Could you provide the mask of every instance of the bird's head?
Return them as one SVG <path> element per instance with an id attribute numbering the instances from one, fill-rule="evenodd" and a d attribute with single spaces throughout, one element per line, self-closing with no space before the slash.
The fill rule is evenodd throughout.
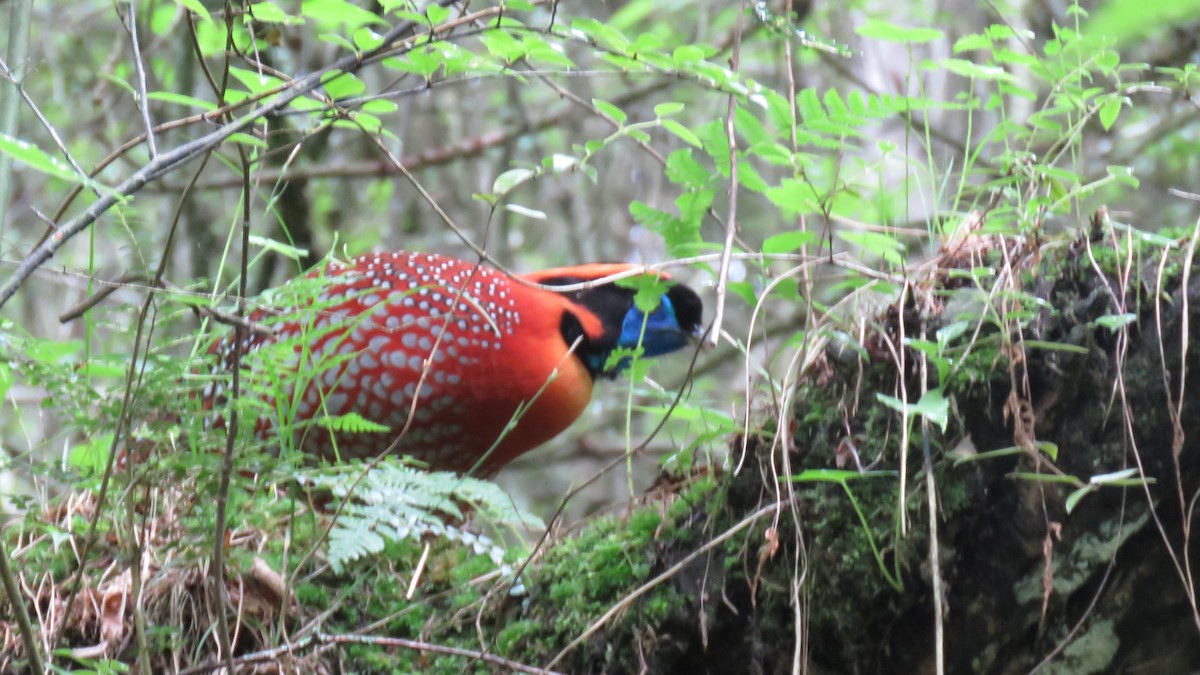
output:
<path id="1" fill-rule="evenodd" d="M 640 350 L 642 356 L 659 356 L 681 349 L 702 333 L 702 300 L 690 288 L 672 281 L 665 275 L 648 273 L 634 278 L 633 283 L 609 283 L 561 291 L 567 301 L 561 324 L 562 337 L 569 347 L 578 341 L 575 352 L 593 377 L 614 377 L 629 364 L 629 357 L 611 358 L 620 350 Z M 627 264 L 590 264 L 542 271 L 524 276 L 526 280 L 550 287 L 574 287 L 637 268 Z"/>

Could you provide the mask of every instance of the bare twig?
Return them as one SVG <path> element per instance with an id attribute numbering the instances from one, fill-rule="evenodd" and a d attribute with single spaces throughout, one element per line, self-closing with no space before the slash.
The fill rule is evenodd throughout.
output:
<path id="1" fill-rule="evenodd" d="M 563 649 L 547 664 L 546 668 L 551 668 L 561 661 L 569 652 L 592 636 L 610 620 L 627 609 L 635 600 L 678 573 L 685 567 L 700 556 L 711 550 L 760 519 L 787 506 L 788 500 L 773 503 L 758 510 L 699 548 L 657 576 L 636 589 L 617 603 Z"/>
<path id="2" fill-rule="evenodd" d="M 945 601 L 942 586 L 943 582 L 940 566 L 940 548 L 937 523 L 938 507 L 935 474 L 929 439 L 929 421 L 923 417 L 921 421 L 923 439 L 924 468 L 926 481 L 927 505 L 929 512 L 929 558 L 934 611 L 935 662 L 937 675 L 945 675 L 944 621 Z M 927 360 L 922 360 L 922 370 L 927 369 Z"/>
<path id="3" fill-rule="evenodd" d="M 28 52 L 32 5 L 32 0 L 13 0 L 10 6 L 8 41 L 8 60 L 12 65 L 12 69 L 8 74 L 9 83 L 0 90 L 0 135 L 15 136 L 17 127 L 17 103 L 24 75 Z M 4 241 L 7 204 L 11 183 L 13 158 L 5 153 L 0 153 L 0 257 L 4 252 Z"/>
<path id="4" fill-rule="evenodd" d="M 738 173 L 737 146 L 734 119 L 737 106 L 737 95 L 730 92 L 728 103 L 726 125 L 726 134 L 729 146 L 730 172 L 729 206 L 726 221 L 726 233 L 716 287 L 715 316 L 712 329 L 708 337 L 708 343 L 712 348 L 718 345 L 724 316 L 725 304 L 732 251 L 736 234 L 736 221 L 738 186 Z M 734 38 L 734 44 L 730 61 L 731 69 L 735 74 L 738 70 L 740 49 L 745 3 L 741 0 L 738 9 Z"/>
<path id="5" fill-rule="evenodd" d="M 229 492 L 240 419 L 238 401 L 240 393 L 241 360 L 246 335 L 242 325 L 237 325 L 235 330 L 229 367 L 231 371 L 230 397 L 231 403 L 226 430 L 226 441 L 219 482 L 214 528 L 212 575 L 213 589 L 217 598 L 217 639 L 229 674 L 235 673 L 233 649 L 228 617 L 229 596 L 225 581 L 224 558 L 224 544 Z M 244 147 L 240 143 L 237 147 L 243 183 L 241 211 L 241 245 L 236 316 L 242 318 L 246 316 L 249 254 L 251 193 L 250 176 L 250 162 Z M 228 55 L 233 46 L 232 5 L 226 0 L 226 58 L 221 84 L 213 89 L 219 101 L 224 105 L 230 70 Z"/>
<path id="6" fill-rule="evenodd" d="M 256 179 L 265 183 L 276 183 L 282 180 L 307 180 L 323 178 L 376 178 L 402 173 L 401 166 L 410 171 L 445 165 L 455 161 L 477 156 L 493 148 L 510 143 L 527 134 L 555 127 L 572 114 L 572 110 L 568 108 L 536 119 L 518 128 L 493 130 L 459 142 L 428 149 L 399 159 L 387 158 L 382 160 L 289 168 L 263 169 L 256 173 Z M 612 104 L 620 106 L 639 100 L 666 87 L 667 81 L 660 81 L 639 89 L 631 90 L 613 99 Z M 197 188 L 206 190 L 240 188 L 240 178 L 223 178 L 200 184 Z M 436 81 L 419 88 L 422 93 L 442 83 Z"/>
<path id="7" fill-rule="evenodd" d="M 248 654 L 233 660 L 234 667 L 275 659 L 314 646 L 334 644 L 360 644 L 391 647 L 463 657 L 477 660 L 513 671 L 538 675 L 563 675 L 554 671 L 535 667 L 517 662 L 489 653 L 400 638 L 353 634 L 331 634 L 317 632 L 292 644 Z M 179 675 L 198 675 L 211 672 L 228 665 L 220 661 L 211 662 L 182 670 Z"/>
<path id="8" fill-rule="evenodd" d="M 32 5 L 32 0 L 13 0 L 10 10 L 10 24 L 8 42 L 8 60 L 13 64 L 13 70 L 8 72 L 10 81 L 0 94 L 0 135 L 14 136 L 17 124 L 17 103 L 27 59 Z M 0 538 L 0 574 L 24 644 L 29 662 L 34 672 L 41 673 L 45 671 L 40 651 L 27 609 L 8 563 L 9 557 L 2 538 Z M 6 154 L 0 154 L 0 255 L 3 255 L 6 213 L 11 177 L 12 157 Z"/>
<path id="9" fill-rule="evenodd" d="M 127 23 L 126 27 L 129 34 L 134 60 L 138 97 L 137 103 L 141 113 L 144 126 L 146 130 L 146 141 L 151 159 L 156 157 L 158 153 L 151 120 L 147 92 L 145 68 L 141 53 L 137 30 L 136 15 L 136 7 L 134 3 L 128 1 L 126 8 Z"/>
<path id="10" fill-rule="evenodd" d="M 34 673 L 45 672 L 36 636 L 31 623 L 28 612 L 23 601 L 24 595 L 20 592 L 8 563 L 9 559 L 7 550 L 4 544 L 3 538 L 0 538 L 0 575 L 2 579 L 9 604 L 13 609 L 25 648 L 27 657 Z"/>

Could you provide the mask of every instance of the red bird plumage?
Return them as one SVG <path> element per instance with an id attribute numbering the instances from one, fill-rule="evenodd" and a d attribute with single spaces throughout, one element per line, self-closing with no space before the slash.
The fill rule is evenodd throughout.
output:
<path id="1" fill-rule="evenodd" d="M 243 341 L 246 354 L 272 344 L 284 347 L 288 383 L 279 390 L 275 407 L 294 420 L 296 448 L 327 458 L 372 458 L 385 450 L 399 437 L 396 454 L 409 455 L 439 469 L 490 475 L 516 457 L 558 435 L 580 415 L 590 400 L 594 378 L 610 374 L 600 365 L 621 341 L 621 323 L 634 311 L 632 290 L 609 285 L 562 294 L 528 284 L 564 285 L 597 279 L 632 268 L 628 265 L 597 264 L 547 270 L 514 279 L 484 266 L 439 255 L 396 252 L 360 256 L 346 264 L 335 262 L 307 276 L 321 279 L 317 297 L 307 311 L 287 311 L 270 325 L 276 336 L 251 335 Z M 684 286 L 674 285 L 663 297 L 668 324 L 693 335 L 700 325 L 700 299 Z M 352 413 L 388 428 L 388 432 L 332 431 L 310 422 Z M 256 430 L 269 440 L 278 425 L 263 417 Z M 672 351 L 684 343 L 673 338 L 651 354 Z M 215 347 L 228 359 L 233 340 L 226 340 Z M 260 310 L 251 319 L 268 322 L 271 313 Z M 294 379 L 309 372 L 308 383 Z"/>

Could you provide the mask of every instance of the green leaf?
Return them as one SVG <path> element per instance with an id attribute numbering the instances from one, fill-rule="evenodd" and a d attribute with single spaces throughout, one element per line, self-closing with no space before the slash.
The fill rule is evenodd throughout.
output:
<path id="1" fill-rule="evenodd" d="M 515 204 L 506 204 L 505 207 L 508 211 L 530 218 L 538 220 L 547 220 L 547 216 L 545 212 L 525 207 Z"/>
<path id="2" fill-rule="evenodd" d="M 668 155 L 665 169 L 668 179 L 676 184 L 689 189 L 701 188 L 708 184 L 712 174 L 695 159 L 691 148 L 681 148 Z"/>
<path id="3" fill-rule="evenodd" d="M 360 95 L 367 89 L 365 85 L 355 74 L 339 71 L 333 71 L 322 77 L 322 83 L 327 95 L 334 101 Z"/>
<path id="4" fill-rule="evenodd" d="M 37 361 L 54 364 L 62 362 L 67 357 L 77 354 L 83 350 L 83 342 L 79 340 L 67 340 L 63 341 L 49 340 L 37 340 L 29 343 L 26 348 L 26 355 Z"/>
<path id="5" fill-rule="evenodd" d="M 602 113 L 613 119 L 619 125 L 623 124 L 627 118 L 626 113 L 618 107 L 604 100 L 593 98 L 592 101 L 593 105 Z"/>
<path id="6" fill-rule="evenodd" d="M 1197 3 L 1193 0 L 1178 2 L 1147 2 L 1143 0 L 1113 0 L 1094 5 L 1095 11 L 1086 23 L 1087 35 L 1115 41 L 1119 45 L 1124 45 L 1143 37 L 1160 35 L 1174 27 L 1184 25 L 1195 17 Z"/>
<path id="7" fill-rule="evenodd" d="M 1124 103 L 1124 99 L 1120 98 L 1111 98 L 1101 105 L 1098 114 L 1103 127 L 1107 132 L 1112 127 L 1119 115 Z"/>
<path id="8" fill-rule="evenodd" d="M 855 28 L 855 32 L 862 37 L 870 38 L 893 42 L 910 43 L 924 43 L 944 38 L 944 32 L 939 29 L 918 27 L 912 28 L 902 26 L 878 19 L 869 19 L 863 24 Z"/>
<path id="9" fill-rule="evenodd" d="M 363 433 L 382 433 L 390 431 L 390 427 L 369 420 L 356 413 L 352 412 L 334 416 L 324 415 L 312 419 L 312 423 L 318 427 L 330 431 L 352 433 L 356 434 Z"/>
<path id="10" fill-rule="evenodd" d="M 268 147 L 266 141 L 253 135 L 241 132 L 237 132 L 230 135 L 227 140 L 234 143 L 238 143 L 249 147 L 264 148 Z"/>
<path id="11" fill-rule="evenodd" d="M 1138 477 L 1139 471 L 1136 467 L 1126 469 L 1104 474 L 1100 474 L 1090 477 L 1088 484 L 1076 490 L 1067 498 L 1065 506 L 1068 514 L 1072 512 L 1082 498 L 1102 486 L 1127 487 L 1141 486 L 1157 482 L 1151 477 L 1146 478 Z"/>
<path id="12" fill-rule="evenodd" d="M 1096 490 L 1095 485 L 1087 485 L 1077 489 L 1069 495 L 1065 502 L 1066 513 L 1070 515 L 1074 510 L 1081 499 L 1088 494 Z"/>
<path id="13" fill-rule="evenodd" d="M 958 54 L 965 51 L 984 50 L 990 50 L 993 44 L 992 39 L 986 36 L 978 34 L 971 34 L 960 37 L 955 43 L 953 49 L 953 53 Z"/>
<path id="14" fill-rule="evenodd" d="M 1079 354 L 1085 354 L 1089 353 L 1087 348 L 1082 346 L 1065 343 L 1059 343 L 1037 340 L 1024 340 L 1023 345 L 1027 348 L 1041 349 L 1048 351 L 1060 351 Z"/>
<path id="15" fill-rule="evenodd" d="M 837 237 L 849 243 L 861 247 L 864 252 L 879 256 L 889 263 L 898 266 L 903 264 L 902 253 L 905 247 L 902 243 L 895 238 L 884 233 L 863 231 L 864 232 L 838 232 Z"/>
<path id="16" fill-rule="evenodd" d="M 1137 319 L 1137 315 L 1133 313 L 1124 313 L 1117 315 L 1106 315 L 1095 319 L 1093 323 L 1099 326 L 1115 331 L 1124 326 L 1134 323 Z"/>
<path id="17" fill-rule="evenodd" d="M 526 57 L 532 64 L 555 66 L 568 69 L 575 68 L 576 64 L 563 52 L 560 45 L 553 43 L 549 43 L 537 36 L 526 36 L 527 51 Z"/>
<path id="18" fill-rule="evenodd" d="M 426 15 L 432 25 L 436 26 L 442 24 L 450 16 L 452 12 L 451 8 L 434 3 L 429 3 L 426 9 Z"/>
<path id="19" fill-rule="evenodd" d="M 703 61 L 705 57 L 704 50 L 698 46 L 690 44 L 680 46 L 675 48 L 672 54 L 672 59 L 677 66 L 682 66 Z"/>
<path id="20" fill-rule="evenodd" d="M 762 248 L 764 254 L 787 254 L 815 241 L 815 235 L 807 231 L 795 230 L 779 233 L 771 236 L 764 240 Z"/>
<path id="21" fill-rule="evenodd" d="M 2 363 L 0 363 L 0 401 L 3 401 L 4 398 L 14 382 L 10 368 Z"/>
<path id="22" fill-rule="evenodd" d="M 496 194 L 502 195 L 507 193 L 534 175 L 534 171 L 527 169 L 512 169 L 501 174 L 495 179 L 492 190 Z"/>
<path id="23" fill-rule="evenodd" d="M 90 436 L 85 444 L 73 446 L 68 453 L 68 463 L 86 475 L 98 475 L 104 472 L 107 466 L 108 454 L 112 446 L 114 436 L 113 432 Z"/>
<path id="24" fill-rule="evenodd" d="M 665 102 L 654 105 L 654 112 L 657 117 L 669 117 L 683 111 L 685 107 L 684 104 L 676 102 Z"/>
<path id="25" fill-rule="evenodd" d="M 940 349 L 944 349 L 955 339 L 964 333 L 971 327 L 971 323 L 967 321 L 955 321 L 940 328 L 936 334 L 937 343 Z"/>
<path id="26" fill-rule="evenodd" d="M 650 135 L 641 129 L 633 128 L 626 128 L 622 130 L 622 135 L 626 136 L 636 141 L 647 143 L 651 140 Z"/>
<path id="27" fill-rule="evenodd" d="M 301 17 L 289 15 L 273 1 L 269 0 L 263 0 L 249 5 L 254 21 L 265 23 L 276 23 L 288 25 L 304 24 L 304 19 Z"/>
<path id="28" fill-rule="evenodd" d="M 626 54 L 629 46 L 629 39 L 613 25 L 590 18 L 579 18 L 572 21 L 571 26 L 571 32 L 590 40 L 619 54 Z"/>
<path id="29" fill-rule="evenodd" d="M 393 113 L 398 109 L 398 105 L 394 101 L 383 99 L 374 99 L 363 103 L 359 108 L 364 112 L 376 115 L 385 115 Z"/>
<path id="30" fill-rule="evenodd" d="M 775 136 L 768 132 L 760 120 L 749 110 L 742 106 L 736 106 L 734 113 L 735 130 L 746 140 L 746 145 L 751 146 L 772 142 Z"/>
<path id="31" fill-rule="evenodd" d="M 660 122 L 664 129 L 672 133 L 686 143 L 694 147 L 700 148 L 702 145 L 700 138 L 689 129 L 678 121 L 670 119 L 662 119 Z"/>
<path id="32" fill-rule="evenodd" d="M 525 56 L 528 50 L 525 44 L 507 31 L 490 31 L 484 35 L 480 39 L 491 54 L 502 60 L 507 64 L 511 64 Z"/>
<path id="33" fill-rule="evenodd" d="M 283 256 L 295 261 L 299 261 L 308 255 L 307 249 L 295 247 L 283 242 L 273 239 L 251 234 L 249 237 L 249 243 L 253 246 L 261 247 L 266 250 Z"/>
<path id="34" fill-rule="evenodd" d="M 304 0 L 301 5 L 301 14 L 328 27 L 341 27 L 351 32 L 362 26 L 373 24 L 387 27 L 388 23 L 373 13 L 346 0 Z"/>
<path id="35" fill-rule="evenodd" d="M 932 389 L 925 392 L 919 401 L 914 404 L 906 404 L 899 399 L 877 392 L 876 396 L 881 402 L 899 412 L 904 412 L 906 408 L 909 415 L 918 415 L 938 425 L 944 433 L 948 422 L 949 402 L 940 389 Z"/>
<path id="36" fill-rule="evenodd" d="M 1111 165 L 1106 167 L 1106 172 L 1108 176 L 1114 178 L 1120 183 L 1125 184 L 1136 190 L 1140 183 L 1137 178 L 1133 175 L 1133 169 L 1127 166 Z"/>
<path id="37" fill-rule="evenodd" d="M 580 160 L 573 156 L 560 153 L 556 153 L 543 159 L 543 166 L 551 170 L 556 174 L 573 169 L 579 165 Z"/>
<path id="38" fill-rule="evenodd" d="M 282 89 L 285 83 L 279 78 L 264 73 L 237 67 L 229 67 L 229 73 L 251 93 L 260 94 L 268 91 Z"/>
<path id="39" fill-rule="evenodd" d="M 1037 482 L 1057 484 L 1065 484 L 1082 485 L 1083 483 L 1078 478 L 1069 475 L 1047 474 L 1042 474 L 1030 472 L 1012 472 L 1007 475 L 1007 477 L 1018 480 L 1025 480 L 1033 482 Z"/>
<path id="40" fill-rule="evenodd" d="M 813 212 L 819 207 L 820 199 L 809 182 L 799 179 L 786 179 L 777 187 L 768 189 L 765 194 L 768 199 L 786 214 L 792 216 L 805 215 Z"/>
<path id="41" fill-rule="evenodd" d="M 615 284 L 623 288 L 635 289 L 634 303 L 636 307 L 647 315 L 651 314 L 657 309 L 671 284 L 662 278 L 651 275 L 643 275 L 619 280 Z"/>
<path id="42" fill-rule="evenodd" d="M 1096 62 L 1099 69 L 1106 74 L 1112 73 L 1120 63 L 1120 55 L 1117 51 L 1110 49 L 1103 49 L 1096 57 Z"/>
<path id="43" fill-rule="evenodd" d="M 439 57 L 424 49 L 415 49 L 401 58 L 386 58 L 381 62 L 385 67 L 419 75 L 427 80 L 442 67 L 443 63 Z"/>
<path id="44" fill-rule="evenodd" d="M 983 452 L 961 457 L 955 460 L 954 465 L 956 467 L 962 464 L 984 460 L 1023 454 L 1025 452 L 1022 448 L 1013 446 L 1006 448 Z"/>
<path id="45" fill-rule="evenodd" d="M 80 184 L 92 189 L 111 194 L 114 190 L 76 171 L 69 165 L 53 156 L 46 153 L 36 146 L 16 138 L 0 133 L 0 152 L 8 155 L 32 169 L 51 176 L 76 184 Z"/>
<path id="46" fill-rule="evenodd" d="M 187 10 L 202 18 L 207 23 L 212 23 L 211 15 L 200 0 L 175 0 L 175 2 Z"/>
<path id="47" fill-rule="evenodd" d="M 807 469 L 798 474 L 789 476 L 785 479 L 794 482 L 830 482 L 843 483 L 850 480 L 873 477 L 887 477 L 899 475 L 897 471 L 883 470 L 866 471 L 862 472 L 848 470 L 826 469 Z"/>
<path id="48" fill-rule="evenodd" d="M 383 44 L 382 36 L 373 30 L 365 26 L 355 30 L 352 36 L 354 44 L 357 50 L 362 51 L 367 51 L 376 49 Z"/>
<path id="49" fill-rule="evenodd" d="M 165 91 L 149 92 L 146 97 L 153 100 L 212 111 L 217 108 L 216 103 L 191 96 Z"/>
<path id="50" fill-rule="evenodd" d="M 126 368 L 124 363 L 118 363 L 111 360 L 103 361 L 100 359 L 92 359 L 84 363 L 80 371 L 85 378 L 105 378 L 116 379 L 123 378 L 126 374 Z M 2 393 L 0 393 L 0 398 L 2 398 Z"/>
<path id="51" fill-rule="evenodd" d="M 926 61 L 921 64 L 924 70 L 946 70 L 966 78 L 972 79 L 1016 83 L 1016 77 L 1011 73 L 997 66 L 983 65 L 963 59 L 948 58 L 935 61 Z"/>

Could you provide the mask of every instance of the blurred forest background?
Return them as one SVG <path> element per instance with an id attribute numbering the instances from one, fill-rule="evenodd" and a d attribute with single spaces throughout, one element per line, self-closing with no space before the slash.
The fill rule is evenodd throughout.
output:
<path id="1" fill-rule="evenodd" d="M 720 343 L 697 354 L 655 361 L 646 376 L 599 387 L 593 404 L 571 431 L 507 468 L 497 480 L 519 505 L 543 520 L 553 517 L 564 495 L 650 436 L 682 387 L 686 395 L 648 447 L 565 504 L 566 523 L 636 501 L 664 470 L 738 466 L 743 428 L 779 446 L 796 411 L 795 384 L 831 340 L 861 351 L 875 316 L 954 241 L 983 236 L 1048 243 L 1091 227 L 1093 213 L 1105 206 L 1115 232 L 1178 248 L 1196 230 L 1199 115 L 1190 87 L 1200 44 L 1200 2 L 948 1 L 924 3 L 810 0 L 718 2 L 672 0 L 455 2 L 331 0 L 72 2 L 0 1 L 0 47 L 0 329 L 0 495 L 8 515 L 42 508 L 56 496 L 98 486 L 116 435 L 136 430 L 163 442 L 152 422 L 190 396 L 189 371 L 215 327 L 203 310 L 232 311 L 238 293 L 244 224 L 250 228 L 247 292 L 256 297 L 326 258 L 399 248 L 490 260 L 516 272 L 593 261 L 657 263 L 702 292 L 707 322 L 722 307 Z M 937 422 L 939 410 L 912 410 Z"/>

